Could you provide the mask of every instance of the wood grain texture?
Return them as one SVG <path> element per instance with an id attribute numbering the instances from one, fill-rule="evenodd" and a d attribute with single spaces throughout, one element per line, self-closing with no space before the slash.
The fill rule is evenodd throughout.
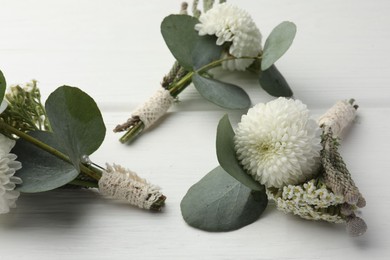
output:
<path id="1" fill-rule="evenodd" d="M 130 146 L 121 144 L 117 141 L 120 136 L 109 131 L 101 149 L 90 158 L 100 165 L 115 162 L 131 169 L 161 187 L 168 198 L 166 207 L 159 213 L 150 213 L 102 198 L 95 191 L 79 190 L 58 190 L 40 194 L 22 195 L 18 201 L 18 207 L 9 214 L 0 216 L 0 259 L 252 259 L 387 259 L 390 255 L 389 225 L 387 217 L 390 213 L 389 175 L 390 83 L 389 51 L 390 41 L 389 18 L 390 3 L 386 0 L 369 1 L 357 0 L 332 0 L 320 1 L 300 0 L 246 1 L 230 0 L 251 13 L 264 36 L 284 19 L 297 23 L 298 32 L 291 49 L 276 63 L 298 97 L 318 116 L 339 99 L 354 97 L 360 105 L 357 120 L 343 140 L 341 151 L 357 184 L 369 204 L 361 211 L 370 228 L 362 238 L 348 238 L 343 226 L 307 221 L 279 212 L 271 204 L 258 222 L 237 231 L 226 233 L 209 233 L 190 228 L 182 219 L 180 212 L 180 201 L 190 186 L 196 182 L 217 165 L 215 150 L 215 133 L 218 120 L 227 112 L 203 100 L 192 86 L 181 94 L 180 100 L 156 127 L 150 129 Z M 154 92 L 173 60 L 159 32 L 160 23 L 165 16 L 179 9 L 180 1 L 111 1 L 62 0 L 12 1 L 0 0 L 1 11 L 0 22 L 0 67 L 9 83 L 23 83 L 34 78 L 38 80 L 44 98 L 57 87 L 65 84 L 79 87 L 94 97 L 101 109 L 108 129 L 125 120 L 133 109 Z M 249 75 L 220 72 L 221 80 L 231 80 L 245 87 L 254 103 L 273 99 L 257 86 L 257 80 Z M 233 125 L 240 120 L 240 112 L 229 112 Z"/>

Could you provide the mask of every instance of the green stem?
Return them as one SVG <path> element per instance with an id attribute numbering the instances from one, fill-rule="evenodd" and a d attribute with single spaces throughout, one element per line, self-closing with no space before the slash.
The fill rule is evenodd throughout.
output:
<path id="1" fill-rule="evenodd" d="M 194 71 L 190 71 L 179 80 L 179 81 L 172 83 L 172 85 L 168 88 L 170 92 L 171 96 L 176 98 L 191 82 L 192 81 L 192 77 L 195 73 L 200 74 L 202 74 L 213 68 L 220 66 L 223 62 L 236 59 L 261 59 L 261 55 L 257 57 L 243 57 L 239 58 L 233 57 L 229 57 L 221 59 L 216 60 L 209 63 Z"/>
<path id="2" fill-rule="evenodd" d="M 237 58 L 232 56 L 225 58 L 216 60 L 209 63 L 194 71 L 190 71 L 177 81 L 175 81 L 167 88 L 169 91 L 172 97 L 176 98 L 187 86 L 189 86 L 192 81 L 192 77 L 195 73 L 202 74 L 213 68 L 220 66 L 223 62 L 236 59 L 256 59 L 260 60 L 262 56 L 254 57 L 243 57 Z M 125 134 L 119 139 L 121 143 L 125 143 L 133 141 L 136 137 L 142 133 L 145 127 L 144 123 L 140 119 L 133 124 L 129 128 Z"/>
<path id="3" fill-rule="evenodd" d="M 191 82 L 192 77 L 195 72 L 194 71 L 190 71 L 185 75 L 178 81 L 173 83 L 172 86 L 170 86 L 169 90 L 172 97 L 176 98 Z"/>
<path id="4" fill-rule="evenodd" d="M 95 182 L 91 182 L 89 181 L 79 180 L 76 179 L 72 181 L 68 184 L 84 187 L 93 188 L 97 188 L 99 187 L 97 183 Z"/>
<path id="5" fill-rule="evenodd" d="M 72 163 L 68 156 L 67 156 L 61 152 L 54 148 L 29 135 L 3 122 L 0 122 L 0 128 L 4 129 L 31 143 L 41 149 L 47 152 L 68 163 L 72 164 Z M 98 181 L 100 180 L 101 176 L 101 172 L 95 171 L 82 164 L 80 164 L 80 172 Z"/>
<path id="6" fill-rule="evenodd" d="M 132 140 L 142 132 L 145 127 L 144 123 L 140 120 L 139 120 L 131 126 L 130 127 L 127 131 L 125 135 L 124 135 L 119 139 L 121 143 L 124 143 L 132 141 Z"/>

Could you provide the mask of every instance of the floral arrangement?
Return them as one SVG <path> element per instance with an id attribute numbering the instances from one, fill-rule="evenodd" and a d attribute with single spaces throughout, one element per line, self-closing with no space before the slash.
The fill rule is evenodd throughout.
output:
<path id="1" fill-rule="evenodd" d="M 302 102 L 293 98 L 293 93 L 287 83 L 274 64 L 289 48 L 295 36 L 296 28 L 292 22 L 283 22 L 272 31 L 262 48 L 261 41 L 262 35 L 247 12 L 227 3 L 221 3 L 212 7 L 215 1 L 204 1 L 204 13 L 202 14 L 195 8 L 193 14 L 197 19 L 190 28 L 183 28 L 182 33 L 195 30 L 198 34 L 193 48 L 187 47 L 192 58 L 192 63 L 184 63 L 173 44 L 171 38 L 174 32 L 167 34 L 163 21 L 162 30 L 165 41 L 181 67 L 187 71 L 178 77 L 180 84 L 187 86 L 190 80 L 203 97 L 223 107 L 244 109 L 250 107 L 250 100 L 246 98 L 243 89 L 224 87 L 220 87 L 221 82 L 214 79 L 208 69 L 217 65 L 226 70 L 247 70 L 255 72 L 263 89 L 271 95 L 279 98 L 268 103 L 255 105 L 244 115 L 234 132 L 227 116 L 223 117 L 218 125 L 216 145 L 219 165 L 197 183 L 191 187 L 181 202 L 181 209 L 184 220 L 190 225 L 200 229 L 211 231 L 228 231 L 243 227 L 257 220 L 267 206 L 269 200 L 274 202 L 277 208 L 287 213 L 292 213 L 306 219 L 327 221 L 337 223 L 346 223 L 347 232 L 353 236 L 361 235 L 368 229 L 362 218 L 358 217 L 358 208 L 364 207 L 366 202 L 356 186 L 338 150 L 340 134 L 355 118 L 357 106 L 353 100 L 339 102 L 324 115 L 318 122 L 310 117 L 309 110 Z M 131 132 L 135 122 L 147 121 L 138 110 L 128 122 Z M 173 93 L 169 87 L 177 88 L 176 81 L 168 84 L 162 84 L 168 95 Z M 155 100 L 146 103 L 147 111 L 152 111 L 152 107 L 163 107 Z M 209 64 L 203 62 L 198 67 L 200 53 L 205 55 Z M 201 44 L 205 36 L 212 39 L 208 46 Z M 172 102 L 164 107 L 164 114 Z M 239 100 L 243 106 L 234 106 Z M 130 134 L 130 139 L 140 132 L 137 130 L 135 135 Z M 129 135 L 120 141 L 128 141 Z M 172 28 L 177 28 L 179 24 L 173 24 Z M 236 94 L 229 91 L 236 89 Z M 193 1 L 196 7 L 198 1 Z"/>
<path id="2" fill-rule="evenodd" d="M 347 232 L 354 237 L 365 233 L 367 226 L 363 219 L 358 216 L 358 209 L 364 207 L 366 202 L 356 186 L 338 150 L 341 132 L 355 119 L 357 106 L 353 100 L 339 102 L 320 118 L 318 122 L 311 118 L 308 109 L 301 101 L 281 97 L 265 104 L 261 103 L 254 106 L 244 115 L 234 132 L 227 116 L 223 117 L 218 125 L 216 146 L 218 160 L 220 165 L 189 189 L 181 203 L 182 214 L 187 223 L 197 228 L 212 231 L 225 231 L 237 229 L 256 221 L 267 206 L 269 200 L 273 201 L 278 209 L 310 220 L 320 220 L 336 223 L 346 223 Z"/>
<path id="3" fill-rule="evenodd" d="M 271 201 L 281 211 L 299 216 L 305 219 L 326 221 L 333 223 L 346 223 L 347 232 L 354 237 L 366 233 L 367 225 L 361 217 L 359 209 L 365 206 L 366 201 L 355 184 L 338 149 L 342 133 L 354 120 L 358 107 L 353 99 L 338 102 L 318 120 L 312 118 L 306 105 L 293 97 L 293 93 L 288 84 L 274 64 L 289 48 L 296 34 L 296 26 L 291 22 L 283 22 L 275 27 L 262 46 L 262 35 L 251 17 L 246 11 L 222 1 L 203 0 L 203 13 L 198 9 L 199 1 L 195 0 L 192 6 L 192 16 L 188 14 L 188 3 L 182 3 L 180 14 L 167 16 L 161 24 L 161 33 L 176 62 L 162 81 L 161 86 L 151 98 L 135 110 L 126 122 L 117 126 L 114 132 L 127 131 L 120 141 L 124 143 L 131 141 L 161 118 L 184 90 L 192 84 L 204 98 L 226 109 L 248 110 L 234 131 L 227 115 L 222 118 L 217 126 L 216 147 L 219 165 L 189 189 L 181 202 L 181 212 L 184 219 L 190 226 L 209 231 L 231 231 L 256 222 Z M 104 196 L 125 201 L 140 208 L 155 210 L 160 210 L 166 199 L 158 187 L 149 183 L 133 172 L 119 165 L 109 164 L 104 168 L 92 162 L 89 157 L 99 148 L 104 139 L 106 130 L 100 111 L 92 97 L 75 87 L 65 86 L 60 87 L 51 93 L 43 106 L 36 81 L 20 86 L 10 86 L 7 91 L 4 75 L 0 72 L 0 213 L 6 213 L 15 206 L 20 193 L 42 192 L 62 187 L 77 187 L 95 189 Z M 214 78 L 213 71 L 216 67 L 231 71 L 251 71 L 258 79 L 261 87 L 276 100 L 251 106 L 251 100 L 243 88 Z"/>
<path id="4" fill-rule="evenodd" d="M 0 70 L 0 98 L 1 102 L 0 127 L 0 214 L 8 213 L 10 209 L 16 207 L 16 202 L 21 193 L 31 193 L 42 192 L 62 187 L 76 187 L 97 189 L 104 196 L 124 201 L 144 209 L 160 210 L 166 199 L 158 187 L 149 183 L 133 172 L 118 165 L 109 165 L 105 168 L 96 165 L 88 157 L 96 151 L 104 140 L 106 129 L 100 111 L 92 98 L 78 88 L 66 86 L 60 87 L 50 94 L 44 106 L 41 102 L 41 96 L 35 80 L 23 86 L 10 86 L 6 91 L 6 82 L 3 74 Z"/>

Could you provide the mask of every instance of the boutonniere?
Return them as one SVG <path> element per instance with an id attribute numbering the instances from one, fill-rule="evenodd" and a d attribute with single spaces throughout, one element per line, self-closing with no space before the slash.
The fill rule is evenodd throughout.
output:
<path id="1" fill-rule="evenodd" d="M 89 157 L 99 148 L 104 139 L 106 130 L 101 113 L 93 98 L 78 88 L 67 86 L 60 87 L 50 94 L 44 106 L 41 102 L 41 95 L 35 80 L 23 86 L 12 86 L 6 89 L 6 82 L 4 76 L 0 70 L 0 100 L 1 104 L 0 119 L 0 214 L 7 213 L 15 206 L 20 193 L 30 193 L 43 192 L 61 187 L 77 187 L 97 190 L 104 196 L 124 201 L 144 209 L 160 210 L 166 198 L 157 186 L 151 184 L 133 172 L 118 165 L 109 165 L 102 167 L 92 162 Z"/>
<path id="2" fill-rule="evenodd" d="M 363 235 L 368 227 L 359 214 L 359 208 L 365 207 L 366 201 L 355 184 L 338 149 L 342 131 L 355 119 L 357 107 L 354 100 L 340 101 L 317 121 L 311 118 L 307 107 L 299 100 L 280 98 L 264 104 L 258 104 L 251 108 L 242 118 L 234 132 L 227 116 L 223 117 L 218 124 L 216 146 L 219 165 L 191 188 L 180 203 L 184 220 L 191 226 L 210 231 L 227 231 L 237 229 L 256 221 L 267 206 L 269 201 L 274 203 L 277 209 L 311 220 L 318 220 L 336 223 L 346 223 L 347 232 L 353 236 Z"/>
<path id="3" fill-rule="evenodd" d="M 268 94 L 278 97 L 291 97 L 293 93 L 287 82 L 274 64 L 288 49 L 293 42 L 296 32 L 296 26 L 291 22 L 283 22 L 275 27 L 262 45 L 262 35 L 259 29 L 248 12 L 224 1 L 214 5 L 214 1 L 205 0 L 202 13 L 197 7 L 199 1 L 195 0 L 192 6 L 192 16 L 187 10 L 189 4 L 183 3 L 180 14 L 167 16 L 161 23 L 161 32 L 167 46 L 176 60 L 173 66 L 167 75 L 163 77 L 161 85 L 150 99 L 136 109 L 128 120 L 115 128 L 114 132 L 126 132 L 120 140 L 123 143 L 131 141 L 161 118 L 178 98 L 180 93 L 188 87 L 195 87 L 203 98 L 223 108 L 241 110 L 248 109 L 251 105 L 250 97 L 243 88 L 231 83 L 219 80 L 213 73 L 213 69 L 218 68 L 229 71 L 251 71 L 254 76 L 258 78 L 260 85 Z"/>

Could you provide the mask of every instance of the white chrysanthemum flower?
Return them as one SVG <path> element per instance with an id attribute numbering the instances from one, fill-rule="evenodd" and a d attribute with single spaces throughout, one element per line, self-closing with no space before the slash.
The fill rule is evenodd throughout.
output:
<path id="1" fill-rule="evenodd" d="M 16 201 L 20 194 L 19 192 L 14 190 L 17 184 L 23 183 L 19 177 L 13 176 L 17 170 L 21 169 L 21 163 L 15 160 L 17 157 L 16 155 L 9 153 L 15 144 L 15 141 L 8 138 L 1 134 L 0 135 L 0 214 L 8 213 L 10 209 L 16 207 Z"/>
<path id="2" fill-rule="evenodd" d="M 200 23 L 196 24 L 195 28 L 201 36 L 206 35 L 214 35 L 218 37 L 216 44 L 221 45 L 225 43 L 230 43 L 229 52 L 228 54 L 224 54 L 224 57 L 233 56 L 237 58 L 244 57 L 257 57 L 262 50 L 261 43 L 262 36 L 259 30 L 249 14 L 245 11 L 227 3 L 216 5 L 216 6 L 200 16 Z M 222 63 L 222 67 L 225 69 L 234 70 L 244 70 L 252 64 L 254 60 L 252 59 L 233 59 Z"/>
<path id="3" fill-rule="evenodd" d="M 308 109 L 301 101 L 283 98 L 279 98 L 265 104 L 261 103 L 251 108 L 238 125 L 235 137 L 235 147 L 238 158 L 245 169 L 258 181 L 268 187 L 274 187 L 278 188 L 290 184 L 297 184 L 306 180 L 314 175 L 319 165 L 319 160 L 320 152 L 322 148 L 320 135 L 321 131 L 315 120 L 310 118 Z"/>

